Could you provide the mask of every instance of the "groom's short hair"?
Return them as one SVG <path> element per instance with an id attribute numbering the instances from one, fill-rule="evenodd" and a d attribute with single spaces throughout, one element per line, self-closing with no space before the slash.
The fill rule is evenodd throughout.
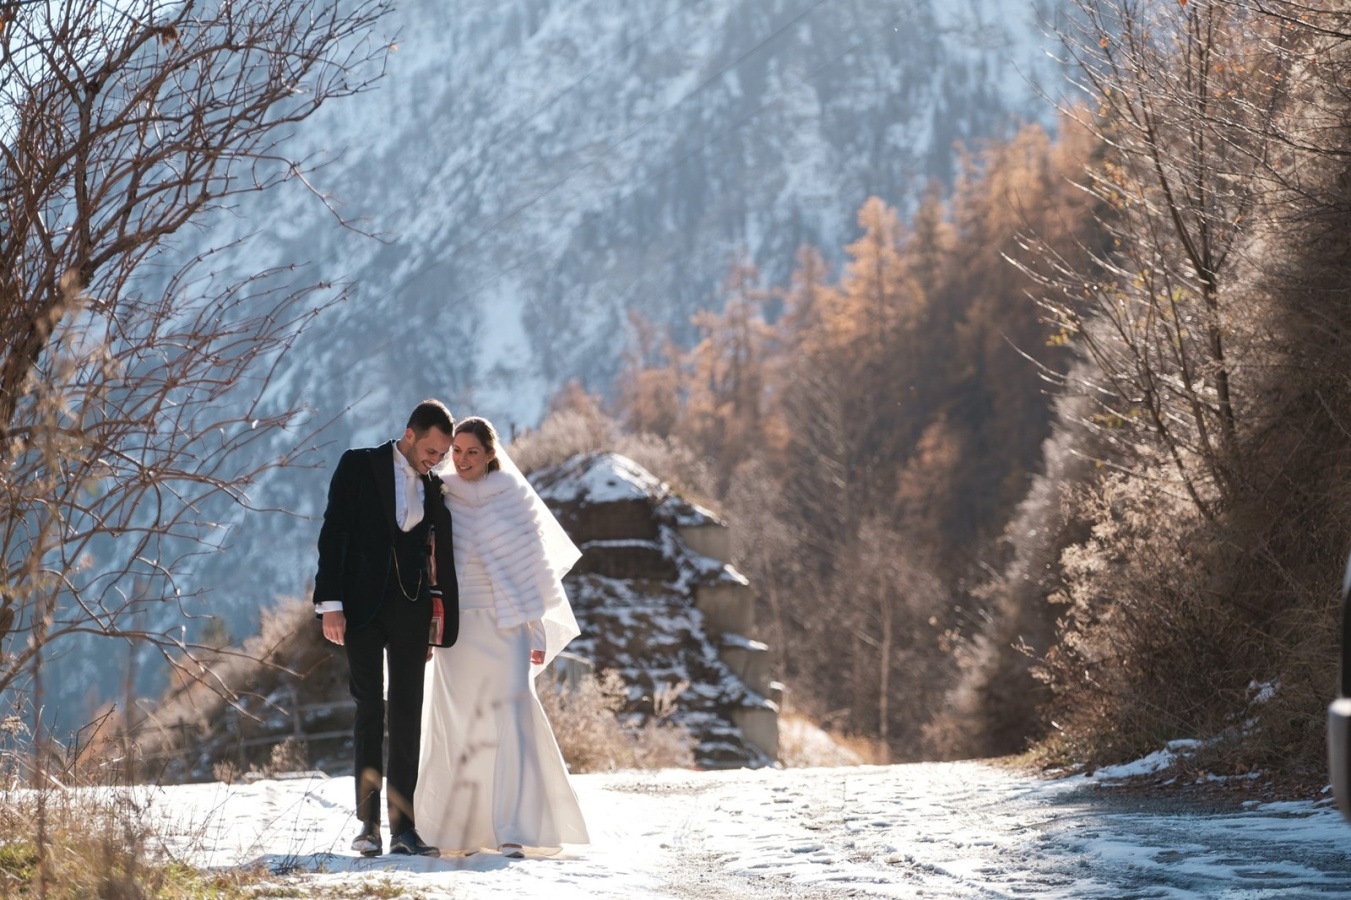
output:
<path id="1" fill-rule="evenodd" d="M 448 435 L 454 434 L 454 419 L 445 404 L 438 400 L 429 398 L 419 403 L 410 416 L 406 427 L 412 430 L 416 436 L 420 437 L 433 427 L 437 428 Z"/>

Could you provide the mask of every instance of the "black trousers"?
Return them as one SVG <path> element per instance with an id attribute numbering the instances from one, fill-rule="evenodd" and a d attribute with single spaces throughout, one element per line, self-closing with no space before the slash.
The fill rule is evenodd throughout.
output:
<path id="1" fill-rule="evenodd" d="M 354 739 L 357 816 L 364 824 L 379 829 L 382 776 L 387 774 L 389 828 L 392 836 L 414 826 L 413 798 L 418 778 L 424 675 L 428 643 L 429 601 L 415 603 L 398 596 L 386 598 L 374 620 L 363 626 L 346 630 L 345 647 L 349 664 L 350 692 L 356 704 Z M 389 762 L 387 773 L 383 764 L 383 741 L 388 716 Z M 387 703 L 384 688 L 384 669 L 387 655 L 389 678 Z"/>

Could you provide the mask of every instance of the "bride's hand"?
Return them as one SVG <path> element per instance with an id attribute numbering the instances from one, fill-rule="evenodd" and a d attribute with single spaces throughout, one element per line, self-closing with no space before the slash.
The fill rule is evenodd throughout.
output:
<path id="1" fill-rule="evenodd" d="M 545 654 L 543 650 L 532 650 L 530 654 L 530 662 L 534 665 L 544 665 L 544 658 Z"/>

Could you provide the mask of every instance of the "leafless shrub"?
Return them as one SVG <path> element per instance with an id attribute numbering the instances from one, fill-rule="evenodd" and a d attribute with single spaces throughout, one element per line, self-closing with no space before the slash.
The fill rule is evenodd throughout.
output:
<path id="1" fill-rule="evenodd" d="M 1335 669 L 1335 616 L 1330 601 L 1348 540 L 1347 441 L 1351 399 L 1339 371 L 1347 354 L 1347 191 L 1345 134 L 1351 103 L 1345 88 L 1351 17 L 1334 5 L 1273 2 L 1123 3 L 1082 4 L 1088 29 L 1072 47 L 1100 116 L 1096 123 L 1109 148 L 1091 183 L 1113 216 L 1113 240 L 1096 273 L 1074 272 L 1048 306 L 1097 371 L 1066 383 L 1099 405 L 1080 420 L 1098 434 L 1101 471 L 1082 480 L 1070 499 L 1070 514 L 1091 529 L 1060 556 L 1059 635 L 1037 670 L 1050 690 L 1047 751 L 1094 761 L 1108 761 L 1153 749 L 1170 737 L 1210 737 L 1204 752 L 1228 770 L 1253 764 L 1316 771 L 1322 767 L 1322 694 Z M 1270 697 L 1253 707 L 1253 685 L 1271 685 Z"/>
<path id="2" fill-rule="evenodd" d="M 925 742 L 940 759 L 998 756 L 1021 752 L 1043 736 L 1048 727 L 1042 707 L 1050 697 L 1047 686 L 1032 676 L 1032 670 L 1059 638 L 1057 619 L 1063 610 L 1049 599 L 1065 588 L 1059 560 L 1064 549 L 1088 539 L 1090 523 L 1067 496 L 1074 486 L 1090 482 L 1097 472 L 1094 461 L 1107 453 L 1097 442 L 1097 431 L 1083 422 L 1089 402 L 1083 395 L 1063 394 L 1055 401 L 1057 424 L 1042 449 L 1044 471 L 1033 479 L 1030 489 L 1005 530 L 1003 542 L 1010 556 L 1004 568 L 972 593 L 985 611 L 969 642 L 959 649 L 957 660 L 961 672 L 941 705 L 942 711 L 925 728 Z"/>
<path id="3" fill-rule="evenodd" d="M 1034 672 L 1050 686 L 1052 697 L 1048 711 L 1053 729 L 1051 741 L 1073 757 L 1090 762 L 1117 761 L 1155 749 L 1171 738 L 1215 735 L 1225 728 L 1228 714 L 1242 706 L 1255 634 L 1249 611 L 1231 602 L 1232 594 L 1216 589 L 1228 579 L 1212 575 L 1211 565 L 1225 572 L 1225 563 L 1212 544 L 1213 527 L 1184 495 L 1156 489 L 1150 483 L 1116 474 L 1086 489 L 1079 499 L 1093 526 L 1091 538 L 1066 550 L 1061 558 L 1066 587 L 1050 599 L 1061 605 L 1061 638 Z M 1230 570 L 1238 561 L 1230 552 Z"/>
<path id="4" fill-rule="evenodd" d="M 194 677 L 176 677 L 157 704 L 144 706 L 144 719 L 133 736 L 147 762 L 142 771 L 162 772 L 171 780 L 193 777 L 221 766 L 242 734 L 231 733 L 231 728 L 247 728 L 252 735 L 268 717 L 282 717 L 289 724 L 294 718 L 293 704 L 344 702 L 348 695 L 341 650 L 323 639 L 309 599 L 287 597 L 262 613 L 259 633 L 246 639 L 242 646 L 198 651 Z M 311 766 L 286 756 L 279 760 L 229 758 L 229 765 L 271 771 L 297 771 Z M 308 755 L 309 749 L 302 744 L 292 749 Z M 271 753 L 290 753 L 277 747 Z"/>
<path id="5" fill-rule="evenodd" d="M 95 897 L 121 898 L 209 896 L 223 898 L 252 897 L 261 873 L 246 868 L 199 871 L 164 850 L 166 845 L 158 829 L 163 818 L 156 804 L 156 787 L 127 786 L 122 769 L 105 759 L 101 765 L 92 764 L 89 754 L 76 747 L 65 747 L 66 766 L 49 765 L 44 772 L 46 783 L 35 787 L 26 762 L 53 749 L 28 746 L 31 736 L 15 730 L 1 756 L 0 808 L 0 896 Z M 107 721 L 89 724 L 78 733 L 97 736 Z M 44 822 L 44 833 L 35 835 L 34 822 Z"/>
<path id="6" fill-rule="evenodd" d="M 949 698 L 949 719 L 931 737 L 957 743 L 973 723 L 986 741 L 975 749 L 1014 751 L 1009 722 L 1050 729 L 1041 751 L 1100 763 L 1151 750 L 1170 737 L 1219 735 L 1229 730 L 1254 670 L 1271 667 L 1272 604 L 1253 597 L 1247 585 L 1270 581 L 1272 557 L 1261 560 L 1261 540 L 1244 510 L 1271 490 L 1266 478 L 1276 457 L 1253 453 L 1253 440 L 1277 413 L 1263 385 L 1275 371 L 1273 294 L 1256 276 L 1267 263 L 1265 237 L 1289 220 L 1291 205 L 1279 196 L 1289 185 L 1291 146 L 1279 125 L 1297 100 L 1296 31 L 1269 14 L 1263 3 L 1078 2 L 1077 29 L 1063 34 L 1088 101 L 1081 110 L 1065 109 L 1102 147 L 1083 177 L 1109 240 L 1075 264 L 1029 238 L 1037 262 L 1025 268 L 1044 289 L 1043 306 L 1082 359 L 1064 378 L 1056 445 L 1047 444 L 1047 471 L 1005 535 L 1012 552 L 1009 566 L 979 592 L 991 615 L 963 660 L 963 678 Z M 1044 680 L 1042 691 L 1027 690 L 1029 671 Z"/>
<path id="7" fill-rule="evenodd" d="M 307 771 L 310 767 L 309 752 L 306 742 L 293 737 L 289 737 L 273 746 L 266 767 L 262 770 L 264 774 L 270 776 Z"/>
<path id="8" fill-rule="evenodd" d="M 232 785 L 241 778 L 242 774 L 233 761 L 227 760 L 223 760 L 213 764 L 212 769 L 212 775 L 215 780 L 226 785 Z"/>
<path id="9" fill-rule="evenodd" d="M 1244 284 L 1246 240 L 1253 226 L 1271 213 L 1273 139 L 1268 124 L 1287 99 L 1288 57 L 1280 51 L 1287 37 L 1275 22 L 1242 4 L 1212 2 L 1176 3 L 1083 0 L 1078 5 L 1080 29 L 1064 34 L 1066 51 L 1078 65 L 1089 106 L 1077 118 L 1100 139 L 1104 158 L 1086 172 L 1085 187 L 1102 203 L 1104 227 L 1113 240 L 1084 265 L 1064 265 L 1057 276 L 1038 276 L 1048 288 L 1043 303 L 1051 318 L 1094 364 L 1092 395 L 1098 406 L 1091 419 L 1100 427 L 1156 445 L 1171 480 L 1207 518 L 1215 519 L 1243 482 L 1238 442 L 1254 410 L 1243 395 L 1242 375 L 1253 348 L 1243 334 L 1252 299 Z"/>
<path id="10" fill-rule="evenodd" d="M 717 508 L 716 477 L 706 459 L 696 454 L 690 447 L 674 437 L 661 437 L 650 434 L 625 434 L 618 437 L 614 445 L 615 452 L 631 459 L 670 485 L 680 495 L 694 501 Z"/>
<path id="11" fill-rule="evenodd" d="M 598 676 L 585 675 L 572 685 L 543 678 L 539 681 L 539 695 L 564 757 L 573 772 L 608 771 L 637 768 L 691 767 L 693 763 L 692 741 L 688 731 L 666 718 L 672 707 L 656 699 L 657 714 L 646 718 L 639 724 L 626 727 L 618 715 L 628 702 L 628 690 L 618 672 L 607 670 Z"/>
<path id="12" fill-rule="evenodd" d="M 715 488 L 713 475 L 706 461 L 677 438 L 646 434 L 620 433 L 617 423 L 593 407 L 581 410 L 570 408 L 556 411 L 547 416 L 538 428 L 518 435 L 509 450 L 514 462 L 526 473 L 563 462 L 579 454 L 614 452 L 629 458 L 668 483 L 681 494 L 702 502 L 710 502 Z"/>
<path id="13" fill-rule="evenodd" d="M 787 768 L 829 767 L 884 763 L 890 758 L 886 747 L 875 739 L 838 735 L 825 731 L 803 714 L 796 713 L 782 713 L 779 718 L 779 762 Z"/>
<path id="14" fill-rule="evenodd" d="M 597 412 L 582 412 L 574 410 L 564 410 L 549 414 L 537 429 L 518 435 L 509 448 L 512 459 L 522 471 L 527 474 L 543 467 L 560 463 L 578 454 L 612 450 L 615 438 L 613 422 Z"/>

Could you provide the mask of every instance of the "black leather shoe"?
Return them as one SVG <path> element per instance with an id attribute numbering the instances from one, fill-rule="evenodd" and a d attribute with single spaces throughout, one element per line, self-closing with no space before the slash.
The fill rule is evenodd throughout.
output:
<path id="1" fill-rule="evenodd" d="M 426 844 L 422 841 L 415 829 L 410 828 L 391 839 L 390 853 L 394 854 L 439 857 L 440 853 L 439 849 Z"/>
<path id="2" fill-rule="evenodd" d="M 381 838 L 378 827 L 366 826 L 352 843 L 351 849 L 357 852 L 364 857 L 380 856 L 383 850 Z"/>

